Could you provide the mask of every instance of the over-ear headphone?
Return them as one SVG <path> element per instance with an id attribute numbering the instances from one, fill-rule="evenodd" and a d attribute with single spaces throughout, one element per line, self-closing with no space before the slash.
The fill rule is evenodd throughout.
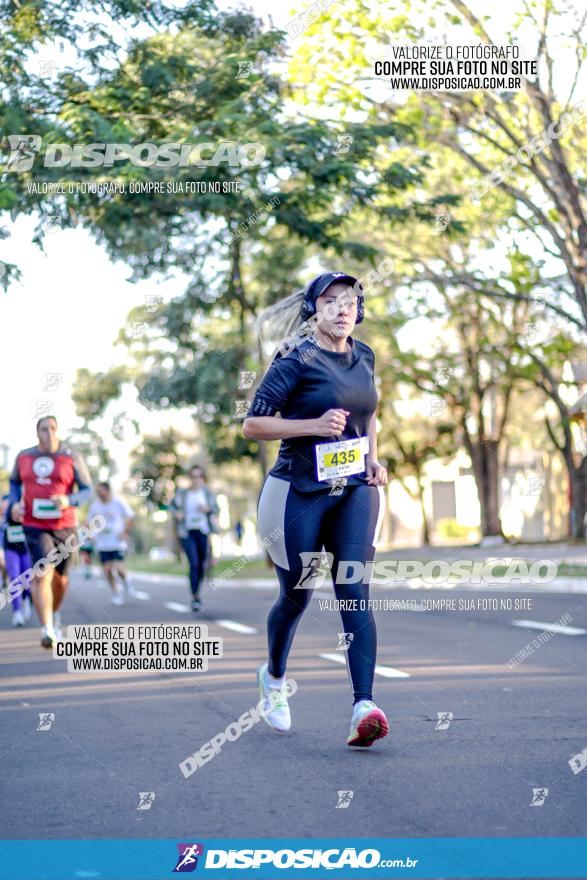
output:
<path id="1" fill-rule="evenodd" d="M 308 321 L 310 317 L 316 313 L 315 299 L 318 297 L 315 294 L 316 287 L 324 279 L 324 275 L 319 275 L 308 284 L 304 292 L 304 301 L 302 307 L 300 316 L 302 321 Z M 364 319 L 364 294 L 358 294 L 357 300 L 357 313 L 356 324 L 361 323 Z M 336 283 L 337 279 L 333 278 L 331 282 L 317 295 L 322 295 L 328 288 L 331 284 Z"/>
<path id="2" fill-rule="evenodd" d="M 301 320 L 305 322 L 316 312 L 315 304 L 305 298 L 301 310 Z"/>

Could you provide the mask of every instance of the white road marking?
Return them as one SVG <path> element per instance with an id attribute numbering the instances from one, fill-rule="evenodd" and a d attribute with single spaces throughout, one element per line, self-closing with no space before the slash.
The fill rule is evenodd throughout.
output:
<path id="1" fill-rule="evenodd" d="M 384 666 L 380 665 L 376 665 L 374 670 L 376 674 L 383 676 L 381 677 L 396 678 L 405 678 L 410 677 L 410 674 L 392 667 Z"/>
<path id="2" fill-rule="evenodd" d="M 525 628 L 549 631 L 560 634 L 569 635 L 573 636 L 587 634 L 587 630 L 580 628 L 543 622 L 528 620 L 516 620 L 511 622 L 511 625 Z"/>
<path id="3" fill-rule="evenodd" d="M 259 633 L 257 629 L 232 620 L 223 619 L 214 621 L 217 625 L 241 634 L 254 634 Z"/>
<path id="4" fill-rule="evenodd" d="M 190 606 L 184 604 L 173 602 L 165 602 L 163 606 L 170 610 L 182 613 L 190 613 Z"/>
<path id="5" fill-rule="evenodd" d="M 383 677 L 394 678 L 405 678 L 410 677 L 410 674 L 389 666 L 375 665 L 375 673 Z M 323 653 L 319 654 L 321 658 L 344 664 L 346 664 L 346 660 L 343 653 Z"/>
<path id="6" fill-rule="evenodd" d="M 150 600 L 151 596 L 148 594 L 142 591 L 134 589 L 132 594 L 132 598 L 136 598 L 143 601 Z"/>

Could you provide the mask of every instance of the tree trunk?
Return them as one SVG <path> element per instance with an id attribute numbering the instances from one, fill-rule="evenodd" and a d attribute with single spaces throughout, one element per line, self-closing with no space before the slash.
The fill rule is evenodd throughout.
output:
<path id="1" fill-rule="evenodd" d="M 430 532 L 429 523 L 425 506 L 424 489 L 422 485 L 420 471 L 417 474 L 418 498 L 422 516 L 422 537 L 421 539 L 422 545 L 427 547 L 431 545 Z"/>
<path id="2" fill-rule="evenodd" d="M 496 536 L 503 536 L 499 515 L 499 464 L 498 460 L 499 442 L 495 440 L 485 440 L 480 442 L 471 443 L 470 451 L 479 498 L 481 510 L 481 529 L 483 537 Z"/>

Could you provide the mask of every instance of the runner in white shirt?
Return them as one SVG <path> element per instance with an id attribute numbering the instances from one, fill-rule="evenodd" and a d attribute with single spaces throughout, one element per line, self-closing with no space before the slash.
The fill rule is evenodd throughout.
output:
<path id="1" fill-rule="evenodd" d="M 185 497 L 185 523 L 188 530 L 198 530 L 207 536 L 209 533 L 209 524 L 207 515 L 204 511 L 209 510 L 207 497 L 203 488 L 187 489 Z"/>
<path id="2" fill-rule="evenodd" d="M 187 557 L 189 565 L 189 576 L 192 599 L 191 607 L 193 611 L 198 611 L 203 607 L 200 595 L 202 583 L 210 560 L 209 536 L 212 530 L 209 518 L 218 514 L 218 506 L 213 492 L 207 487 L 205 470 L 197 464 L 190 468 L 191 485 L 187 488 L 177 489 L 170 508 L 177 522 L 177 533 Z"/>
<path id="3" fill-rule="evenodd" d="M 124 605 L 124 591 L 131 595 L 124 561 L 129 533 L 133 523 L 133 511 L 123 499 L 114 497 L 109 482 L 100 482 L 97 487 L 98 498 L 93 501 L 88 512 L 88 520 L 99 515 L 106 519 L 106 524 L 100 533 L 95 536 L 95 547 L 98 552 L 105 576 L 112 589 L 112 605 Z M 122 589 L 117 583 L 116 578 L 117 574 L 122 584 Z"/>

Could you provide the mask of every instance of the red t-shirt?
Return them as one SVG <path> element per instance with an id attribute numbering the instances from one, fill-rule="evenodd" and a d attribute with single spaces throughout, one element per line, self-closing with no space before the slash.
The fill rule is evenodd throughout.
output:
<path id="1" fill-rule="evenodd" d="M 76 486 L 81 489 L 91 485 L 90 475 L 80 454 L 61 443 L 56 452 L 43 452 L 36 446 L 21 451 L 17 456 L 11 478 L 11 483 L 21 484 L 21 498 L 25 506 L 23 525 L 52 530 L 76 527 L 77 521 L 75 507 L 68 507 L 56 516 L 48 499 L 53 495 L 70 495 L 75 491 Z"/>

